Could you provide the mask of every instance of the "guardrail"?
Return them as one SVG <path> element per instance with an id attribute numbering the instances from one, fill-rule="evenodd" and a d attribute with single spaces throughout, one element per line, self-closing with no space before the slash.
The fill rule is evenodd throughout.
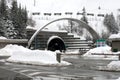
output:
<path id="1" fill-rule="evenodd" d="M 119 61 L 120 59 L 120 53 L 112 54 L 108 54 L 104 53 L 106 54 L 102 53 L 101 54 L 99 53 L 90 53 L 93 55 L 107 55 L 114 56 L 112 55 L 118 56 Z"/>
<path id="2" fill-rule="evenodd" d="M 28 40 L 26 39 L 0 39 L 0 48 L 2 48 L 6 46 L 8 44 L 15 44 L 25 46 L 27 46 Z"/>

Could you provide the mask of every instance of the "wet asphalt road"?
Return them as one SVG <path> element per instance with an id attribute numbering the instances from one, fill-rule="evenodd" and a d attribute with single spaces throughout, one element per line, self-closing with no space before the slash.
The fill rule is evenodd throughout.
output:
<path id="1" fill-rule="evenodd" d="M 100 60 L 88 59 L 84 59 L 77 55 L 75 56 L 71 55 L 73 56 L 64 56 L 62 57 L 64 60 L 69 62 L 73 64 L 69 66 L 42 66 L 26 65 L 21 64 L 5 63 L 1 64 L 0 68 L 14 71 L 18 73 L 9 72 L 9 73 L 7 71 L 3 73 L 8 73 L 8 74 L 7 75 L 17 77 L 15 76 L 21 76 L 18 74 L 22 74 L 29 77 L 33 80 L 115 80 L 120 77 L 120 72 L 113 72 L 99 71 L 96 69 L 98 65 L 99 66 L 104 66 L 110 62 L 109 60 Z M 1 69 L 0 70 L 0 76 L 2 73 Z M 12 80 L 12 79 L 12 77 L 10 77 L 11 79 L 6 79 L 8 80 Z M 15 80 L 22 80 L 23 79 L 17 79 Z M 3 74 L 1 77 L 4 76 Z M 13 79 L 14 80 L 16 79 L 14 78 Z M 0 80 L 2 80 L 1 78 Z M 29 79 L 25 79 L 27 80 Z M 23 80 L 26 80 L 24 79 Z"/>

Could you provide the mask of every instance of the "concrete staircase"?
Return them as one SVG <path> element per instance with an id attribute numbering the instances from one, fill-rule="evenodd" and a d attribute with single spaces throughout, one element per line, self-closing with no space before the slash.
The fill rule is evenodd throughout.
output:
<path id="1" fill-rule="evenodd" d="M 57 32 L 45 31 L 41 31 L 36 37 L 32 43 L 31 48 L 36 49 L 42 49 L 43 50 L 47 48 L 47 43 L 48 39 L 52 36 L 58 36 L 62 38 L 65 44 L 67 50 L 74 50 L 79 49 L 80 51 L 84 51 L 82 50 L 86 51 L 90 49 L 92 44 L 92 42 L 84 40 L 79 40 L 81 39 L 73 36 L 75 35 L 70 35 L 66 32 L 61 31 L 63 32 Z M 27 30 L 28 38 L 29 40 L 30 38 L 33 34 L 34 34 L 35 30 L 31 30 L 29 29 Z"/>

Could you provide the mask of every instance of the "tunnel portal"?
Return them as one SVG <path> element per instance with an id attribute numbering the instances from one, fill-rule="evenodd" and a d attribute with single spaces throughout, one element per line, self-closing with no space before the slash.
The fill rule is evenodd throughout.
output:
<path id="1" fill-rule="evenodd" d="M 56 51 L 56 50 L 60 50 L 60 52 L 65 51 L 66 50 L 65 45 L 63 39 L 57 36 L 53 36 L 49 38 L 47 45 L 47 50 Z"/>

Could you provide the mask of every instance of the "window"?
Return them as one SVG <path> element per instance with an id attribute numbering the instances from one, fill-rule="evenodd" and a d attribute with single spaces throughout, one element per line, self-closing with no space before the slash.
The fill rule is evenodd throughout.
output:
<path id="1" fill-rule="evenodd" d="M 83 13 L 79 13 L 78 11 L 77 15 L 83 15 Z"/>
<path id="2" fill-rule="evenodd" d="M 87 13 L 88 16 L 94 16 L 94 14 L 92 13 Z"/>
<path id="3" fill-rule="evenodd" d="M 96 16 L 103 17 L 104 17 L 104 14 L 99 14 Z"/>
<path id="4" fill-rule="evenodd" d="M 53 14 L 49 13 L 44 13 L 45 16 L 51 16 Z"/>
<path id="5" fill-rule="evenodd" d="M 38 12 L 34 12 L 36 13 L 32 13 L 32 15 L 40 15 L 40 13 Z"/>
<path id="6" fill-rule="evenodd" d="M 54 13 L 54 15 L 62 15 L 62 13 Z"/>
<path id="7" fill-rule="evenodd" d="M 74 13 L 70 12 L 65 12 L 66 15 L 72 15 Z"/>

